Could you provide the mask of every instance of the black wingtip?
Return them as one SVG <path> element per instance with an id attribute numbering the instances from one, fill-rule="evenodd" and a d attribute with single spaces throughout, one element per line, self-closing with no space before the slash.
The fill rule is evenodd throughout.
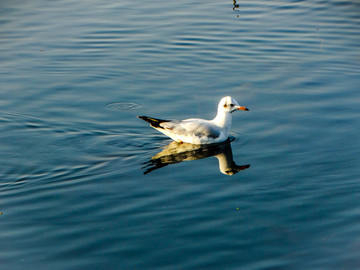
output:
<path id="1" fill-rule="evenodd" d="M 137 116 L 138 118 L 148 122 L 148 117 L 144 116 Z"/>
<path id="2" fill-rule="evenodd" d="M 151 126 L 155 128 L 163 128 L 159 125 L 164 122 L 169 122 L 169 120 L 165 120 L 154 118 L 149 117 L 145 116 L 138 116 L 138 118 L 139 118 L 149 123 L 150 123 Z"/>

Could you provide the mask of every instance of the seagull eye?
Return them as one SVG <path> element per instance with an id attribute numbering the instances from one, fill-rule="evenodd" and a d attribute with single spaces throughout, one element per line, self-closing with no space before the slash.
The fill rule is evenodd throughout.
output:
<path id="1" fill-rule="evenodd" d="M 235 106 L 233 105 L 235 104 L 230 104 L 231 107 Z"/>

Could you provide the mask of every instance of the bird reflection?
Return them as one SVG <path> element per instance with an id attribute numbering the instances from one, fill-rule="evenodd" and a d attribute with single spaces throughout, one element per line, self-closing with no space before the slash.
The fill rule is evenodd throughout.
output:
<path id="1" fill-rule="evenodd" d="M 219 144 L 205 145 L 197 145 L 186 143 L 179 143 L 174 141 L 169 144 L 165 146 L 163 150 L 154 156 L 147 162 L 143 163 L 144 174 L 150 173 L 152 171 L 166 166 L 170 164 L 178 163 L 184 161 L 196 160 L 214 156 L 218 159 L 219 163 L 219 168 L 222 173 L 228 175 L 233 175 L 237 173 L 250 167 L 250 165 L 236 165 L 233 159 L 232 148 L 231 150 L 230 139 L 224 142 Z"/>

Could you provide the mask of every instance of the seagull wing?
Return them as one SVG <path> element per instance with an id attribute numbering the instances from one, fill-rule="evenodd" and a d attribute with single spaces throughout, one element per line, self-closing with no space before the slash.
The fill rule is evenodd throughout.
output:
<path id="1" fill-rule="evenodd" d="M 221 134 L 220 128 L 216 126 L 209 121 L 200 119 L 187 119 L 189 120 L 177 121 L 172 121 L 161 123 L 160 126 L 161 127 L 179 136 L 192 136 L 194 135 L 199 137 L 203 137 L 218 138 Z"/>

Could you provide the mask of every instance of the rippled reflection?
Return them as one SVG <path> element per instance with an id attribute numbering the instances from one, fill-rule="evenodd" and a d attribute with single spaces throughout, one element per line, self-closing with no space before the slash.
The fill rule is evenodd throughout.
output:
<path id="1" fill-rule="evenodd" d="M 185 143 L 179 143 L 174 141 L 169 144 L 165 146 L 163 150 L 154 156 L 148 161 L 144 163 L 142 169 L 145 169 L 144 174 L 150 173 L 152 171 L 166 166 L 170 164 L 178 163 L 184 161 L 196 160 L 214 156 L 218 159 L 219 163 L 219 169 L 223 174 L 232 175 L 237 173 L 250 167 L 250 165 L 236 165 L 233 160 L 233 156 L 231 147 L 230 140 L 226 140 L 228 141 L 219 144 L 205 145 L 197 145 Z"/>

